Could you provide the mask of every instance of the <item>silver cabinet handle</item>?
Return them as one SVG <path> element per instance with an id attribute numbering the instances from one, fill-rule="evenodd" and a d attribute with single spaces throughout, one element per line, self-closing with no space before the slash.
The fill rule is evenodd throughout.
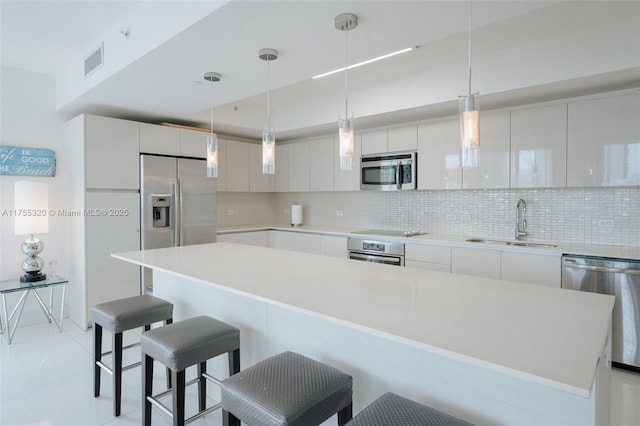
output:
<path id="1" fill-rule="evenodd" d="M 577 269 L 593 271 L 602 272 L 620 273 L 627 274 L 636 275 L 640 275 L 640 270 L 624 268 L 616 268 L 608 267 L 594 266 L 578 264 L 571 262 L 563 261 L 563 267 L 566 268 Z"/>

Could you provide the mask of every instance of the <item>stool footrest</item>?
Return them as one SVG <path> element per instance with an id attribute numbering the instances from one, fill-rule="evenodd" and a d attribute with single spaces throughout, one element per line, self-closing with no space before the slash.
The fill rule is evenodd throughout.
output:
<path id="1" fill-rule="evenodd" d="M 173 418 L 173 414 L 169 408 L 156 399 L 156 397 L 148 396 L 146 400 L 156 407 L 163 413 L 170 418 Z M 221 408 L 222 408 L 222 403 L 218 403 L 214 405 L 200 412 L 199 412 L 185 420 L 185 425 L 203 416 Z"/>
<path id="2" fill-rule="evenodd" d="M 106 365 L 101 361 L 96 361 L 96 365 L 105 370 L 108 374 L 113 375 L 113 371 L 112 368 Z M 141 365 L 141 362 L 137 362 L 132 364 L 125 366 L 122 367 L 122 371 L 125 371 L 130 369 L 135 368 Z"/>
<path id="3" fill-rule="evenodd" d="M 122 350 L 124 350 L 139 346 L 142 344 L 140 342 L 136 342 L 126 346 L 123 346 Z M 101 356 L 106 356 L 112 354 L 113 351 L 109 351 L 101 353 Z"/>

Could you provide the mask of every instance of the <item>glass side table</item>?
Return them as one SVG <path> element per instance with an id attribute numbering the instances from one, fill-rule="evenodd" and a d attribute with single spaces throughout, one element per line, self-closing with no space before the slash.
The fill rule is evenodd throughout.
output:
<path id="1" fill-rule="evenodd" d="M 0 321 L 0 334 L 5 332 L 10 346 L 29 294 L 32 292 L 49 323 L 54 323 L 61 333 L 63 324 L 67 279 L 58 276 L 54 276 L 42 281 L 27 283 L 22 283 L 17 279 L 0 280 L 0 293 L 2 297 L 3 321 Z M 53 305 L 54 287 L 62 285 L 62 292 L 60 304 L 60 314 L 59 323 L 53 316 Z M 17 293 L 19 292 L 23 293 L 9 315 L 6 298 L 9 293 Z M 47 306 L 37 291 L 46 287 L 50 288 L 49 305 Z M 13 321 L 16 314 L 17 312 L 17 318 Z"/>

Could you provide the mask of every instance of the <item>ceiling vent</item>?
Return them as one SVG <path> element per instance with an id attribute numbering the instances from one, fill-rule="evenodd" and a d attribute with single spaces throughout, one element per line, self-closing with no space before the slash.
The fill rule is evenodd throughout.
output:
<path id="1" fill-rule="evenodd" d="M 104 44 L 102 41 L 99 46 L 91 53 L 85 58 L 84 63 L 84 73 L 85 77 L 89 76 L 92 73 L 97 69 L 103 65 L 104 53 Z"/>

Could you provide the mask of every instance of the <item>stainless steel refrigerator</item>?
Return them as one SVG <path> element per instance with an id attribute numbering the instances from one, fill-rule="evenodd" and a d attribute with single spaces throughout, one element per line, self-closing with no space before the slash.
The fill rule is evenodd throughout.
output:
<path id="1" fill-rule="evenodd" d="M 206 178 L 206 160 L 173 157 L 143 154 L 140 158 L 141 187 L 140 194 L 141 218 L 141 249 L 151 249 L 216 242 L 216 179 Z M 153 287 L 151 270 L 143 267 L 142 274 L 143 293 L 153 293 Z"/>

